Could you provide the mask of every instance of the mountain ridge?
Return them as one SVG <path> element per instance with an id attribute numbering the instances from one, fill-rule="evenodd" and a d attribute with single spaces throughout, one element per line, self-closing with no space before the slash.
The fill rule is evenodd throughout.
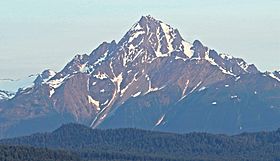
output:
<path id="1" fill-rule="evenodd" d="M 179 102 L 187 100 L 200 91 L 230 81 L 229 88 L 220 88 L 211 92 L 217 95 L 225 92 L 233 86 L 237 86 L 238 93 L 246 93 L 243 98 L 238 98 L 242 101 L 221 100 L 236 110 L 231 114 L 229 109 L 223 112 L 234 118 L 231 122 L 224 121 L 223 117 L 217 117 L 228 126 L 236 128 L 227 130 L 221 125 L 213 123 L 209 125 L 209 131 L 214 132 L 236 133 L 241 132 L 234 124 L 243 124 L 240 120 L 241 115 L 234 113 L 240 113 L 239 105 L 245 108 L 250 108 L 247 102 L 253 102 L 254 93 L 247 93 L 257 87 L 260 93 L 267 93 L 264 97 L 259 100 L 263 106 L 272 110 L 278 110 L 279 101 L 269 102 L 270 98 L 269 91 L 275 91 L 273 97 L 278 98 L 279 92 L 273 90 L 279 88 L 280 81 L 277 73 L 262 73 L 252 64 L 248 64 L 242 59 L 223 54 L 219 54 L 214 50 L 203 45 L 199 40 L 195 40 L 192 44 L 184 40 L 178 30 L 150 16 L 142 16 L 140 20 L 134 24 L 119 42 L 104 42 L 89 54 L 77 55 L 59 72 L 45 71 L 36 78 L 35 85 L 17 92 L 16 96 L 0 103 L 0 119 L 6 120 L 0 125 L 2 136 L 9 135 L 10 128 L 16 131 L 17 126 L 30 126 L 29 122 L 35 119 L 42 123 L 44 119 L 55 117 L 53 125 L 45 129 L 53 129 L 63 123 L 74 122 L 85 124 L 94 128 L 127 127 L 137 127 L 147 129 L 153 129 L 160 124 L 174 113 L 178 113 L 176 107 Z M 205 128 L 197 128 L 192 126 L 184 127 L 185 119 L 189 119 L 183 117 L 181 122 L 169 127 L 168 123 L 160 130 L 167 131 L 174 129 L 182 129 L 186 131 L 199 130 L 205 131 Z M 207 115 L 206 111 L 210 112 L 208 106 L 220 102 L 211 97 L 207 98 L 200 97 L 205 100 L 214 99 L 209 103 L 200 105 L 206 108 L 197 108 Z M 261 88 L 245 82 L 254 82 L 252 78 L 257 79 Z M 201 116 L 198 116 L 191 122 L 194 126 Z M 264 109 L 260 108 L 255 112 L 262 115 Z M 171 117 L 175 120 L 167 122 L 176 122 L 176 116 Z M 198 100 L 193 106 L 197 106 L 200 102 Z M 188 106 L 184 104 L 182 106 L 189 110 Z M 232 97 L 238 94 L 233 92 Z M 219 110 L 215 112 L 219 116 Z M 183 110 L 184 113 L 191 112 Z M 221 111 L 227 109 L 223 107 Z M 114 123 L 119 121 L 119 125 Z M 240 87 L 244 86 L 243 91 Z M 212 130 L 217 128 L 221 130 Z"/>
<path id="2" fill-rule="evenodd" d="M 280 136 L 280 130 L 266 132 L 246 133 L 231 136 L 218 134 L 199 133 L 195 132 L 184 134 L 179 134 L 129 128 L 121 129 L 91 129 L 85 125 L 72 124 L 66 124 L 55 130 L 48 133 L 39 133 L 28 136 L 0 140 L 0 144 L 12 146 L 32 146 L 33 149 L 38 148 L 47 148 L 51 149 L 58 154 L 57 150 L 62 150 L 63 154 L 77 154 L 74 156 L 78 159 L 78 155 L 82 160 L 166 160 L 209 160 L 213 161 L 224 160 L 276 160 L 280 157 L 278 151 L 280 144 L 279 140 Z"/>

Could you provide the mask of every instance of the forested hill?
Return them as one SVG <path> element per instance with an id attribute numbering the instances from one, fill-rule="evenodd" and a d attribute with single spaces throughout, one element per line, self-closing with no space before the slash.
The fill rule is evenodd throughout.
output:
<path id="1" fill-rule="evenodd" d="M 39 147 L 45 147 L 55 149 L 61 149 L 73 151 L 79 154 L 81 159 L 88 160 L 230 160 L 280 160 L 280 130 L 270 132 L 246 133 L 239 135 L 231 136 L 202 133 L 176 134 L 141 130 L 137 129 L 125 129 L 93 130 L 85 126 L 76 124 L 66 124 L 51 133 L 35 134 L 30 136 L 1 140 L 1 144 L 20 145 L 25 145 Z"/>
<path id="2" fill-rule="evenodd" d="M 3 161 L 81 161 L 81 160 L 78 155 L 66 151 L 58 150 L 52 150 L 45 148 L 38 148 L 26 146 L 18 146 L 4 145 L 0 145 L 0 160 Z"/>

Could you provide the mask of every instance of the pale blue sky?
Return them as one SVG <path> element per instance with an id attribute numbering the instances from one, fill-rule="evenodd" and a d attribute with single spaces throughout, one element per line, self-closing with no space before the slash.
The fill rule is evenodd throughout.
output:
<path id="1" fill-rule="evenodd" d="M 270 70 L 280 70 L 280 0 L 208 0 L 210 1 L 173 0 L 78 0 L 0 0 L 0 78 L 19 78 L 31 74 L 40 72 L 45 69 L 49 68 L 59 71 L 76 54 L 90 53 L 95 48 L 103 41 L 119 40 L 134 23 L 139 20 L 141 16 L 149 14 L 179 30 L 185 40 L 192 42 L 196 39 L 201 40 L 207 46 L 215 49 L 219 52 L 227 53 L 236 57 L 241 57 L 250 63 L 254 63 L 261 71 Z"/>

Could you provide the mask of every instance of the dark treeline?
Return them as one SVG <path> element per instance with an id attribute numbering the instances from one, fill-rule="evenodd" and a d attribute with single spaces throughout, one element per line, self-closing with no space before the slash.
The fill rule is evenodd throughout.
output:
<path id="1" fill-rule="evenodd" d="M 62 149 L 65 151 L 55 151 L 51 150 L 49 154 L 52 155 L 56 152 L 62 156 L 69 157 L 75 157 L 75 155 L 69 156 L 68 154 L 76 153 L 83 160 L 169 160 L 173 160 L 216 161 L 229 160 L 233 161 L 246 160 L 251 161 L 266 160 L 280 160 L 280 130 L 270 132 L 246 133 L 239 135 L 231 136 L 202 133 L 176 134 L 170 133 L 156 132 L 134 129 L 94 130 L 84 126 L 75 124 L 67 124 L 51 133 L 37 134 L 25 137 L 1 140 L 1 144 L 16 145 L 21 145 L 57 149 Z"/>
<path id="2" fill-rule="evenodd" d="M 79 156 L 69 152 L 60 150 L 52 150 L 45 148 L 38 148 L 26 146 L 16 146 L 4 145 L 0 145 L 0 160 L 3 161 L 80 161 L 80 160 Z"/>

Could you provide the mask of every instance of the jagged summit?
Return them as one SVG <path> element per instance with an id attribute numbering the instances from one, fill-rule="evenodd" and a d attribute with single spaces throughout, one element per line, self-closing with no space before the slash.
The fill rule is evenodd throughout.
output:
<path id="1" fill-rule="evenodd" d="M 169 25 L 164 23 L 161 21 L 154 18 L 150 16 L 142 16 L 142 18 L 136 23 L 133 26 L 123 37 L 118 44 L 123 51 L 125 62 L 122 64 L 126 64 L 134 60 L 138 57 L 143 60 L 140 62 L 151 62 L 155 57 L 177 56 L 184 58 L 190 57 L 192 54 L 190 48 L 191 44 L 183 40 L 183 39 L 178 30 L 173 28 Z"/>
<path id="2" fill-rule="evenodd" d="M 195 40 L 192 44 L 184 40 L 177 29 L 173 28 L 169 25 L 148 15 L 149 16 L 142 16 L 140 20 L 131 27 L 121 40 L 117 44 L 114 40 L 110 43 L 104 42 L 88 56 L 87 55 L 81 56 L 76 56 L 63 70 L 62 75 L 64 76 L 71 71 L 71 73 L 88 71 L 91 72 L 98 66 L 103 63 L 107 59 L 117 59 L 122 61 L 121 64 L 123 66 L 149 63 L 157 58 L 164 57 L 176 57 L 176 59 L 182 59 L 184 60 L 192 58 L 199 59 L 204 59 L 217 66 L 226 73 L 233 75 L 238 75 L 245 72 L 256 71 L 256 67 L 251 67 L 250 71 L 246 69 L 248 65 L 245 61 L 221 54 L 204 46 L 199 40 Z M 237 72 L 233 72 L 231 68 L 236 68 L 242 64 L 242 69 L 236 69 Z M 238 65 L 232 66 L 234 62 Z"/>
<path id="3" fill-rule="evenodd" d="M 45 83 L 50 84 L 51 88 L 55 88 L 72 75 L 79 73 L 85 73 L 99 75 L 99 66 L 108 66 L 110 61 L 112 66 L 118 66 L 118 68 L 132 66 L 142 68 L 143 64 L 150 63 L 158 58 L 171 57 L 175 59 L 180 59 L 185 61 L 189 59 L 196 60 L 196 61 L 205 60 L 220 70 L 225 74 L 236 76 L 246 73 L 254 73 L 258 72 L 257 68 L 254 65 L 248 64 L 242 59 L 237 58 L 224 54 L 220 54 L 214 50 L 203 45 L 199 40 L 195 40 L 192 44 L 184 40 L 177 29 L 172 28 L 171 26 L 161 21 L 154 18 L 150 15 L 140 17 L 140 20 L 135 23 L 117 44 L 114 40 L 109 43 L 105 41 L 89 54 L 77 55 L 59 72 L 57 73 L 47 70 L 40 74 L 34 82 L 36 86 Z"/>
<path id="4" fill-rule="evenodd" d="M 156 19 L 150 15 L 146 15 L 148 16 L 142 16 L 138 22 L 141 26 L 143 26 L 150 23 L 161 23 L 161 21 Z"/>

